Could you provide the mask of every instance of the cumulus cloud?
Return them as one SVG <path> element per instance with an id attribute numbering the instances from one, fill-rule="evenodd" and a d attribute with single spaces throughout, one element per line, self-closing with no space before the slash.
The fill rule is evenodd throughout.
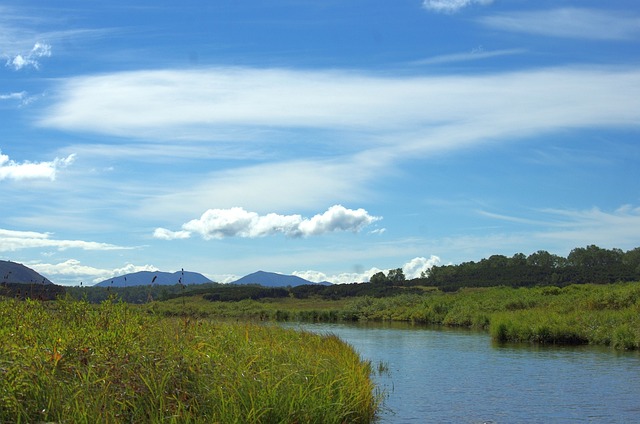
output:
<path id="1" fill-rule="evenodd" d="M 567 38 L 606 40 L 636 40 L 640 34 L 640 18 L 632 14 L 580 8 L 561 8 L 549 10 L 531 11 L 504 13 L 480 18 L 479 22 L 490 27 L 508 31 Z"/>
<path id="2" fill-rule="evenodd" d="M 403 265 L 402 268 L 404 274 L 407 279 L 419 278 L 422 274 L 427 272 L 434 266 L 439 265 L 441 261 L 439 257 L 432 254 L 429 258 L 421 257 L 417 257 L 412 259 L 408 262 Z"/>
<path id="3" fill-rule="evenodd" d="M 494 2 L 492 0 L 423 0 L 423 6 L 425 9 L 440 13 L 455 13 L 466 7 L 476 4 L 481 5 L 488 5 Z"/>
<path id="4" fill-rule="evenodd" d="M 27 265 L 40 273 L 48 276 L 48 278 L 58 284 L 69 285 L 79 285 L 80 282 L 85 282 L 97 283 L 107 279 L 126 274 L 143 271 L 157 271 L 158 269 L 152 265 L 136 265 L 128 263 L 122 267 L 113 269 L 105 269 L 84 265 L 78 260 L 74 259 L 70 259 L 63 262 L 53 264 L 43 263 L 30 263 Z"/>
<path id="5" fill-rule="evenodd" d="M 294 271 L 292 274 L 312 282 L 329 282 L 335 284 L 347 284 L 357 282 L 368 282 L 373 275 L 379 272 L 388 273 L 391 269 L 381 269 L 373 266 L 372 268 L 358 272 L 348 272 L 330 275 L 317 271 L 310 270 L 306 271 Z M 439 265 L 441 261 L 438 256 L 431 255 L 429 258 L 421 257 L 416 257 L 403 264 L 401 267 L 406 278 L 409 279 L 419 278 L 423 272 L 426 272 L 434 266 Z"/>
<path id="6" fill-rule="evenodd" d="M 64 250 L 74 248 L 85 250 L 112 250 L 131 249 L 129 248 L 105 243 L 77 240 L 59 240 L 51 238 L 51 234 L 38 232 L 0 229 L 0 252 L 14 251 L 31 248 L 56 248 L 59 250 Z"/>
<path id="7" fill-rule="evenodd" d="M 36 162 L 27 161 L 20 163 L 14 161 L 0 151 L 0 181 L 5 180 L 19 180 L 44 179 L 55 180 L 58 170 L 66 168 L 74 162 L 75 158 L 75 154 L 71 154 L 65 158 L 56 158 L 52 161 Z"/>
<path id="8" fill-rule="evenodd" d="M 340 205 L 334 205 L 322 214 L 318 214 L 310 218 L 304 218 L 300 215 L 281 215 L 274 213 L 263 215 L 248 211 L 241 207 L 235 207 L 227 209 L 208 209 L 200 218 L 192 220 L 184 224 L 181 231 L 173 231 L 163 228 L 157 228 L 154 232 L 154 237 L 167 240 L 179 238 L 188 238 L 194 233 L 198 234 L 206 240 L 231 237 L 254 238 L 280 234 L 290 237 L 305 237 L 339 231 L 349 231 L 358 232 L 364 227 L 378 221 L 380 217 L 371 216 L 367 211 L 361 208 L 356 210 L 348 209 Z"/>
<path id="9" fill-rule="evenodd" d="M 29 52 L 14 55 L 7 60 L 6 66 L 12 68 L 17 71 L 27 67 L 32 67 L 39 70 L 40 63 L 40 59 L 44 57 L 51 57 L 51 46 L 45 43 L 37 42 Z"/>

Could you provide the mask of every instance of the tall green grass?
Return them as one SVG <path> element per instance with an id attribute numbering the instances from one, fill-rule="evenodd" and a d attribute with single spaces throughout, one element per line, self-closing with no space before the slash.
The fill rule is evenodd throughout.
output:
<path id="1" fill-rule="evenodd" d="M 372 367 L 368 362 L 363 362 L 353 349 L 334 336 L 322 336 L 265 325 L 242 323 L 217 323 L 192 317 L 168 318 L 110 300 L 96 307 L 80 301 L 61 300 L 50 303 L 11 300 L 0 300 L 0 422 L 128 423 L 132 422 L 173 423 L 265 423 L 320 422 L 325 423 L 370 422 L 374 417 L 378 402 L 371 379 Z"/>
<path id="2" fill-rule="evenodd" d="M 430 292 L 424 295 L 411 295 L 377 299 L 365 297 L 357 299 L 347 306 L 348 314 L 363 320 L 394 320 L 468 327 L 488 330 L 497 342 L 527 342 L 545 344 L 594 344 L 611 346 L 617 349 L 640 349 L 640 283 L 619 283 L 603 285 L 575 285 L 562 288 L 552 287 L 518 288 L 499 287 L 461 290 L 455 293 Z"/>
<path id="3" fill-rule="evenodd" d="M 363 296 L 348 300 L 333 301 L 318 299 L 264 299 L 259 301 L 245 300 L 238 302 L 210 302 L 198 297 L 190 297 L 185 306 L 177 299 L 146 306 L 160 314 L 175 316 L 182 315 L 280 321 L 296 320 L 307 321 L 394 321 L 470 327 L 489 331 L 495 340 L 501 342 L 522 342 L 556 344 L 594 344 L 611 346 L 617 349 L 640 349 L 640 282 L 596 285 L 592 284 L 572 285 L 561 288 L 550 286 L 527 288 L 500 287 L 463 289 L 451 294 L 431 289 L 423 294 L 408 294 L 378 298 Z"/>

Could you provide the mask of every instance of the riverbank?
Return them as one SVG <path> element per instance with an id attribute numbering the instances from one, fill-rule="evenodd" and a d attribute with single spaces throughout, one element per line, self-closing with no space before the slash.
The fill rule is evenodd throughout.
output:
<path id="1" fill-rule="evenodd" d="M 323 336 L 280 328 L 246 323 L 224 323 L 198 319 L 194 316 L 168 317 L 133 308 L 126 304 L 111 301 L 95 306 L 82 301 L 60 300 L 53 302 L 9 300 L 0 301 L 0 390 L 0 422 L 237 422 L 256 423 L 287 422 L 368 423 L 373 419 L 378 403 L 371 378 L 371 364 L 363 361 L 353 349 L 334 336 Z"/>
<path id="2" fill-rule="evenodd" d="M 185 315 L 260 320 L 336 322 L 345 321 L 396 321 L 469 327 L 489 331 L 497 342 L 521 342 L 551 344 L 590 344 L 611 346 L 617 349 L 640 349 L 640 282 L 598 285 L 590 284 L 572 285 L 561 288 L 550 286 L 527 288 L 496 287 L 464 289 L 451 293 L 424 288 L 424 294 L 410 294 L 378 298 L 365 296 L 335 301 L 319 299 L 281 299 L 245 300 L 238 302 L 211 302 L 198 297 L 175 299 L 146 306 L 166 315 Z"/>

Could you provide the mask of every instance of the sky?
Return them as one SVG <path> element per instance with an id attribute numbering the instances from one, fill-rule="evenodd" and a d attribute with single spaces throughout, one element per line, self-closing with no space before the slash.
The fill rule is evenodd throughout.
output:
<path id="1" fill-rule="evenodd" d="M 126 273 L 147 270 L 200 272 L 215 281 L 228 282 L 258 270 L 297 275 L 310 280 L 343 283 L 367 281 L 372 274 L 402 267 L 407 278 L 417 277 L 432 266 L 477 261 L 492 255 L 530 254 L 542 250 L 565 257 L 573 248 L 591 245 L 628 250 L 640 246 L 640 6 L 636 0 L 393 0 L 154 1 L 0 0 L 0 259 L 24 263 L 59 285 L 89 285 Z"/>

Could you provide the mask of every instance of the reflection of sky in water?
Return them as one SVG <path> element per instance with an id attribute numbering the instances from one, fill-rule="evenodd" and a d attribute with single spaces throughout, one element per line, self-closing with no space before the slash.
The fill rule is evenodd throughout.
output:
<path id="1" fill-rule="evenodd" d="M 433 331 L 417 327 L 387 326 L 361 326 L 326 324 L 303 325 L 308 330 L 334 333 L 355 347 L 364 358 L 371 360 L 375 371 L 380 362 L 388 365 L 389 373 L 376 376 L 377 383 L 389 394 L 380 421 L 384 423 L 409 422 L 501 423 L 534 422 L 636 422 L 640 413 L 640 355 L 636 353 L 622 353 L 596 347 L 578 347 L 500 346 L 493 344 L 488 334 L 468 331 Z"/>

